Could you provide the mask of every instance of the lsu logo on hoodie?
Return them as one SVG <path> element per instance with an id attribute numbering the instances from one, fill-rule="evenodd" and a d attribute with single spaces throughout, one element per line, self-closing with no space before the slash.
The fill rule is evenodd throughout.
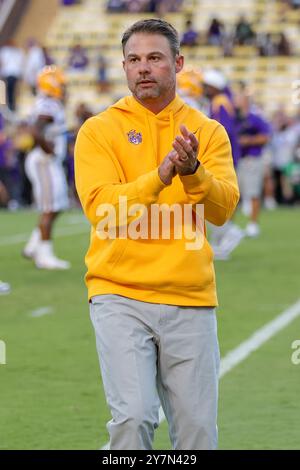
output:
<path id="1" fill-rule="evenodd" d="M 133 144 L 137 145 L 141 143 L 142 143 L 142 135 L 141 133 L 134 130 L 130 130 L 127 134 L 129 142 Z"/>

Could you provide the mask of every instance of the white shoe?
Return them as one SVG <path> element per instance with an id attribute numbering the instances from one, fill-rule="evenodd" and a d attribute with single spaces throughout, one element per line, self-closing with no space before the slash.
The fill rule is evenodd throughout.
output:
<path id="1" fill-rule="evenodd" d="M 245 236 L 245 232 L 239 227 L 231 222 L 231 224 L 218 245 L 211 245 L 215 255 L 215 259 L 220 260 L 228 260 L 229 256 L 240 243 Z"/>
<path id="2" fill-rule="evenodd" d="M 242 206 L 241 210 L 243 214 L 247 217 L 249 217 L 251 213 L 252 205 L 251 199 L 246 199 L 242 201 Z"/>
<path id="3" fill-rule="evenodd" d="M 26 258 L 30 259 L 34 259 L 36 253 L 41 239 L 40 236 L 40 232 L 39 228 L 35 228 L 32 233 L 27 243 L 22 252 L 22 255 Z"/>
<path id="4" fill-rule="evenodd" d="M 229 255 L 226 251 L 221 249 L 218 247 L 211 247 L 213 248 L 214 256 L 214 260 L 220 260 L 225 261 L 229 260 Z"/>
<path id="5" fill-rule="evenodd" d="M 229 254 L 230 253 L 238 246 L 245 235 L 244 231 L 241 228 L 234 224 L 232 224 L 229 229 L 224 236 L 221 241 L 220 246 L 223 250 L 227 250 Z"/>
<path id="6" fill-rule="evenodd" d="M 68 261 L 62 260 L 54 256 L 44 257 L 38 257 L 38 255 L 35 259 L 35 263 L 36 267 L 40 269 L 51 270 L 65 270 L 70 269 L 71 265 Z"/>
<path id="7" fill-rule="evenodd" d="M 247 236 L 251 238 L 255 238 L 259 236 L 260 234 L 260 228 L 258 224 L 253 222 L 249 222 L 245 230 L 246 237 Z"/>
<path id="8" fill-rule="evenodd" d="M 53 252 L 52 241 L 41 241 L 37 248 L 37 250 L 34 258 L 36 267 L 40 269 L 53 270 L 65 270 L 69 269 L 71 265 L 68 261 L 62 260 L 56 257 Z"/>
<path id="9" fill-rule="evenodd" d="M 8 283 L 0 281 L 0 295 L 5 295 L 10 293 L 10 285 Z"/>
<path id="10" fill-rule="evenodd" d="M 27 258 L 28 259 L 34 259 L 36 251 L 36 247 L 35 249 L 31 249 L 25 246 L 25 247 L 22 252 L 23 257 Z"/>

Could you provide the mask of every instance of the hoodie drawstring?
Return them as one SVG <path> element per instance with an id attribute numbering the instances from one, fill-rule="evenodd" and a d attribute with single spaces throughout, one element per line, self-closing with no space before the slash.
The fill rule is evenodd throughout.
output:
<path id="1" fill-rule="evenodd" d="M 155 147 L 155 144 L 153 138 L 153 132 L 151 131 L 151 127 L 147 113 L 145 115 L 145 121 L 148 134 L 150 137 L 152 146 L 153 158 L 153 159 L 156 164 L 160 163 L 158 161 L 157 155 L 157 151 Z"/>
<path id="2" fill-rule="evenodd" d="M 151 125 L 149 121 L 149 117 L 148 114 L 145 114 L 145 122 L 148 134 L 150 136 L 154 158 L 155 164 L 159 164 L 156 146 L 154 141 L 153 138 L 154 137 L 153 133 L 151 129 Z M 174 115 L 172 111 L 170 111 L 169 114 L 169 148 L 170 146 L 169 151 L 173 150 L 172 143 L 173 141 L 175 136 L 175 132 Z"/>
<path id="3" fill-rule="evenodd" d="M 171 110 L 169 114 L 170 124 L 170 150 L 172 150 L 173 149 L 172 144 L 173 141 L 175 136 L 174 116 L 174 115 L 172 111 Z"/>

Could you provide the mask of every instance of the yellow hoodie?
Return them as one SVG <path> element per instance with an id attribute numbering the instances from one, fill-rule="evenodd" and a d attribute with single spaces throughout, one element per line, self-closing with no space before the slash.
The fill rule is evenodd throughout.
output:
<path id="1" fill-rule="evenodd" d="M 99 208 L 103 204 L 109 204 L 119 213 L 120 196 L 126 197 L 128 208 L 137 203 L 143 204 L 149 208 L 154 204 L 204 204 L 205 219 L 217 225 L 222 225 L 230 218 L 238 202 L 239 194 L 235 172 L 233 166 L 230 143 L 226 132 L 222 126 L 186 104 L 177 96 L 166 108 L 156 115 L 144 107 L 133 98 L 127 96 L 103 112 L 85 122 L 79 132 L 75 148 L 75 168 L 76 186 L 84 211 L 92 226 L 90 244 L 86 259 L 88 270 L 86 277 L 89 297 L 104 294 L 116 294 L 142 301 L 185 306 L 217 306 L 217 300 L 212 250 L 205 237 L 202 248 L 197 250 L 186 250 L 186 238 L 176 239 L 172 230 L 170 239 L 136 239 L 120 237 L 119 227 L 130 224 L 135 217 L 128 216 L 125 222 L 117 217 L 115 222 L 118 238 L 101 239 L 97 233 L 99 222 L 104 221 L 104 213 Z M 165 186 L 159 178 L 158 167 L 170 150 L 175 136 L 180 134 L 179 127 L 182 123 L 194 133 L 200 143 L 198 158 L 201 163 L 195 174 L 187 176 L 174 176 L 171 186 Z"/>

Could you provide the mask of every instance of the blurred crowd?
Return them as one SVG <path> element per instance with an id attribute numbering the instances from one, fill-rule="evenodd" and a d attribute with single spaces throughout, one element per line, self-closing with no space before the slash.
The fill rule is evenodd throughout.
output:
<path id="1" fill-rule="evenodd" d="M 265 184 L 262 190 L 261 197 L 268 209 L 272 209 L 278 205 L 292 205 L 300 203 L 300 116 L 290 116 L 281 108 L 268 120 L 264 115 L 264 119 L 267 123 L 270 135 L 262 153 L 264 162 Z M 33 139 L 31 135 L 30 120 L 18 120 L 16 113 L 13 119 L 7 108 L 1 106 L 0 111 L 0 206 L 12 210 L 22 207 L 31 206 L 32 202 L 31 186 L 24 171 L 24 164 L 26 156 L 33 146 Z M 75 140 L 79 129 L 83 122 L 94 114 L 95 110 L 89 108 L 85 103 L 81 103 L 76 107 L 73 121 L 75 125 L 68 130 L 68 145 L 65 157 L 65 169 L 69 186 L 70 200 L 77 206 L 77 198 L 74 183 L 74 169 L 73 152 Z M 234 106 L 234 126 L 241 143 L 245 135 L 245 126 L 241 125 L 241 110 L 233 93 L 228 91 Z M 198 102 L 190 102 L 190 98 L 186 95 L 184 86 L 179 81 L 179 91 L 189 103 L 198 107 L 199 103 L 203 111 L 209 114 L 207 104 L 200 91 L 201 85 L 195 87 L 194 94 Z M 230 134 L 230 127 L 223 121 L 224 126 Z M 248 129 L 251 135 L 253 130 Z M 257 113 L 261 116 L 261 110 Z M 218 116 L 212 116 L 218 120 Z"/>
<path id="2" fill-rule="evenodd" d="M 17 46 L 13 40 L 8 41 L 0 47 L 0 77 L 6 84 L 6 101 L 9 109 L 13 112 L 17 110 L 17 98 L 20 85 L 24 85 L 29 88 L 32 94 L 36 95 L 36 79 L 39 72 L 47 65 L 55 64 L 55 60 L 50 54 L 46 47 L 40 44 L 33 38 L 27 40 L 24 48 Z M 83 71 L 89 66 L 90 60 L 87 52 L 80 44 L 76 44 L 70 48 L 67 56 L 65 65 L 69 72 Z M 104 92 L 108 90 L 109 86 L 107 75 L 107 62 L 103 54 L 99 51 L 96 61 L 96 73 L 95 80 L 100 92 Z"/>
<path id="3" fill-rule="evenodd" d="M 181 5 L 182 7 L 183 0 L 108 0 L 107 7 L 107 11 L 111 13 L 122 13 L 126 12 L 135 13 L 146 12 L 162 14 L 169 12 L 175 12 L 180 11 Z"/>
<path id="4" fill-rule="evenodd" d="M 35 94 L 36 78 L 40 70 L 46 65 L 50 65 L 53 61 L 46 48 L 38 44 L 35 39 L 29 39 L 26 44 L 24 49 L 17 46 L 13 40 L 8 40 L 0 49 L 0 78 L 6 83 L 7 99 L 7 105 L 11 111 L 16 111 L 16 103 L 17 89 L 20 81 L 24 81 L 26 83 L 33 93 Z"/>
<path id="5" fill-rule="evenodd" d="M 250 45 L 256 47 L 258 56 L 288 56 L 293 55 L 293 49 L 284 32 L 276 34 L 266 33 L 255 34 L 251 23 L 242 15 L 232 29 L 228 29 L 217 17 L 212 19 L 206 31 L 200 32 L 195 28 L 191 19 L 186 20 L 185 29 L 181 36 L 181 46 L 192 47 L 199 45 L 221 46 L 225 57 L 234 55 L 234 46 L 241 46 Z M 12 40 L 8 41 L 0 47 L 0 78 L 6 82 L 7 90 L 7 105 L 13 111 L 17 110 L 16 100 L 18 85 L 23 81 L 35 95 L 35 83 L 38 72 L 46 65 L 56 63 L 55 58 L 50 56 L 48 49 L 33 39 L 29 39 L 24 48 L 18 47 Z M 66 56 L 64 65 L 70 72 L 83 71 L 90 67 L 95 71 L 95 81 L 100 92 L 105 92 L 109 91 L 108 69 L 109 65 L 104 54 L 100 49 L 96 57 L 90 58 L 89 53 L 80 43 L 75 43 L 69 50 Z"/>
<path id="6" fill-rule="evenodd" d="M 300 0 L 280 0 L 282 6 L 288 9 L 290 8 L 295 9 L 295 10 L 300 8 Z"/>
<path id="7" fill-rule="evenodd" d="M 234 56 L 235 46 L 251 46 L 256 48 L 258 56 L 292 56 L 294 52 L 291 42 L 283 30 L 277 34 L 267 32 L 267 26 L 265 33 L 256 33 L 255 29 L 249 20 L 244 16 L 240 16 L 234 25 L 227 25 L 216 16 L 211 19 L 204 31 L 199 31 L 193 23 L 192 18 L 187 19 L 184 30 L 181 34 L 181 45 L 190 48 L 200 45 L 220 47 L 223 52 L 224 56 Z M 18 85 L 23 81 L 35 95 L 35 83 L 38 72 L 45 66 L 56 62 L 55 57 L 51 57 L 47 48 L 40 44 L 34 39 L 29 39 L 23 48 L 19 47 L 12 41 L 8 41 L 0 47 L 0 78 L 6 82 L 7 92 L 7 103 L 10 110 L 15 111 L 17 107 L 16 101 Z M 70 72 L 80 72 L 89 68 L 95 75 L 95 81 L 100 93 L 109 91 L 109 63 L 106 59 L 105 54 L 99 47 L 98 54 L 91 57 L 90 51 L 77 42 L 72 45 L 67 53 L 62 66 Z M 125 11 L 131 12 L 138 11 L 149 11 L 162 14 L 168 11 L 178 11 L 182 6 L 184 0 L 109 0 L 107 7 L 110 12 Z M 296 8 L 300 1 L 281 1 L 285 8 Z M 80 0 L 61 0 L 65 6 L 76 3 Z"/>
<path id="8" fill-rule="evenodd" d="M 107 0 L 107 11 L 119 13 L 128 12 L 169 12 L 180 11 L 180 9 L 184 0 Z M 287 9 L 296 9 L 300 8 L 300 0 L 277 0 L 281 5 L 284 12 Z M 71 6 L 81 2 L 81 0 L 61 0 L 61 4 L 65 6 Z M 0 7 L 4 0 L 0 0 Z"/>
<path id="9" fill-rule="evenodd" d="M 233 27 L 229 27 L 217 17 L 213 18 L 208 26 L 206 31 L 200 32 L 193 24 L 191 19 L 187 20 L 185 26 L 185 30 L 182 35 L 181 44 L 183 46 L 191 47 L 201 45 L 205 45 L 218 46 L 223 49 L 224 56 L 230 56 L 234 55 L 234 46 L 254 46 L 257 50 L 258 56 L 289 56 L 293 54 L 291 45 L 284 31 L 275 34 L 266 32 L 257 34 L 254 30 L 252 25 L 245 16 L 241 16 Z"/>
<path id="10" fill-rule="evenodd" d="M 20 120 L 18 110 L 18 88 L 26 86 L 32 94 L 36 95 L 36 78 L 45 65 L 55 64 L 55 60 L 45 47 L 32 38 L 28 40 L 24 48 L 19 47 L 12 41 L 7 41 L 0 49 L 0 78 L 6 83 L 6 107 L 0 107 L 0 206 L 13 210 L 19 207 L 26 207 L 32 204 L 31 187 L 24 170 L 24 163 L 28 152 L 32 149 L 33 143 L 29 119 Z M 268 123 L 271 130 L 268 142 L 263 151 L 264 159 L 267 163 L 265 167 L 265 184 L 261 196 L 269 209 L 279 204 L 298 204 L 300 199 L 300 116 L 290 116 L 282 109 L 273 114 Z M 200 32 L 194 27 L 192 19 L 187 20 L 185 29 L 181 37 L 181 45 L 189 47 L 201 44 L 223 47 L 224 55 L 232 55 L 234 45 L 251 45 L 257 47 L 258 54 L 263 56 L 284 55 L 288 56 L 293 53 L 291 45 L 283 32 L 278 35 L 267 34 L 257 35 L 252 25 L 245 16 L 241 16 L 233 27 L 229 29 L 217 16 L 211 19 L 206 31 Z M 107 11 L 114 12 L 150 11 L 155 12 L 178 11 L 182 6 L 183 0 L 108 0 Z M 68 180 L 71 200 L 77 205 L 77 198 L 74 186 L 73 148 L 78 130 L 84 121 L 99 110 L 90 108 L 84 103 L 80 103 L 74 111 L 74 126 L 68 132 L 68 148 L 65 158 L 65 169 Z M 69 72 L 80 72 L 91 66 L 91 59 L 87 50 L 79 42 L 70 48 L 65 64 Z M 97 57 L 93 59 L 93 68 L 96 60 L 96 81 L 100 94 L 111 90 L 107 69 L 109 65 L 103 51 L 99 49 Z M 281 1 L 284 8 L 299 8 L 300 0 Z M 233 99 L 236 128 L 242 133 L 239 121 L 239 111 Z M 72 5 L 79 0 L 60 0 L 64 6 Z M 199 90 L 196 85 L 196 95 Z"/>

